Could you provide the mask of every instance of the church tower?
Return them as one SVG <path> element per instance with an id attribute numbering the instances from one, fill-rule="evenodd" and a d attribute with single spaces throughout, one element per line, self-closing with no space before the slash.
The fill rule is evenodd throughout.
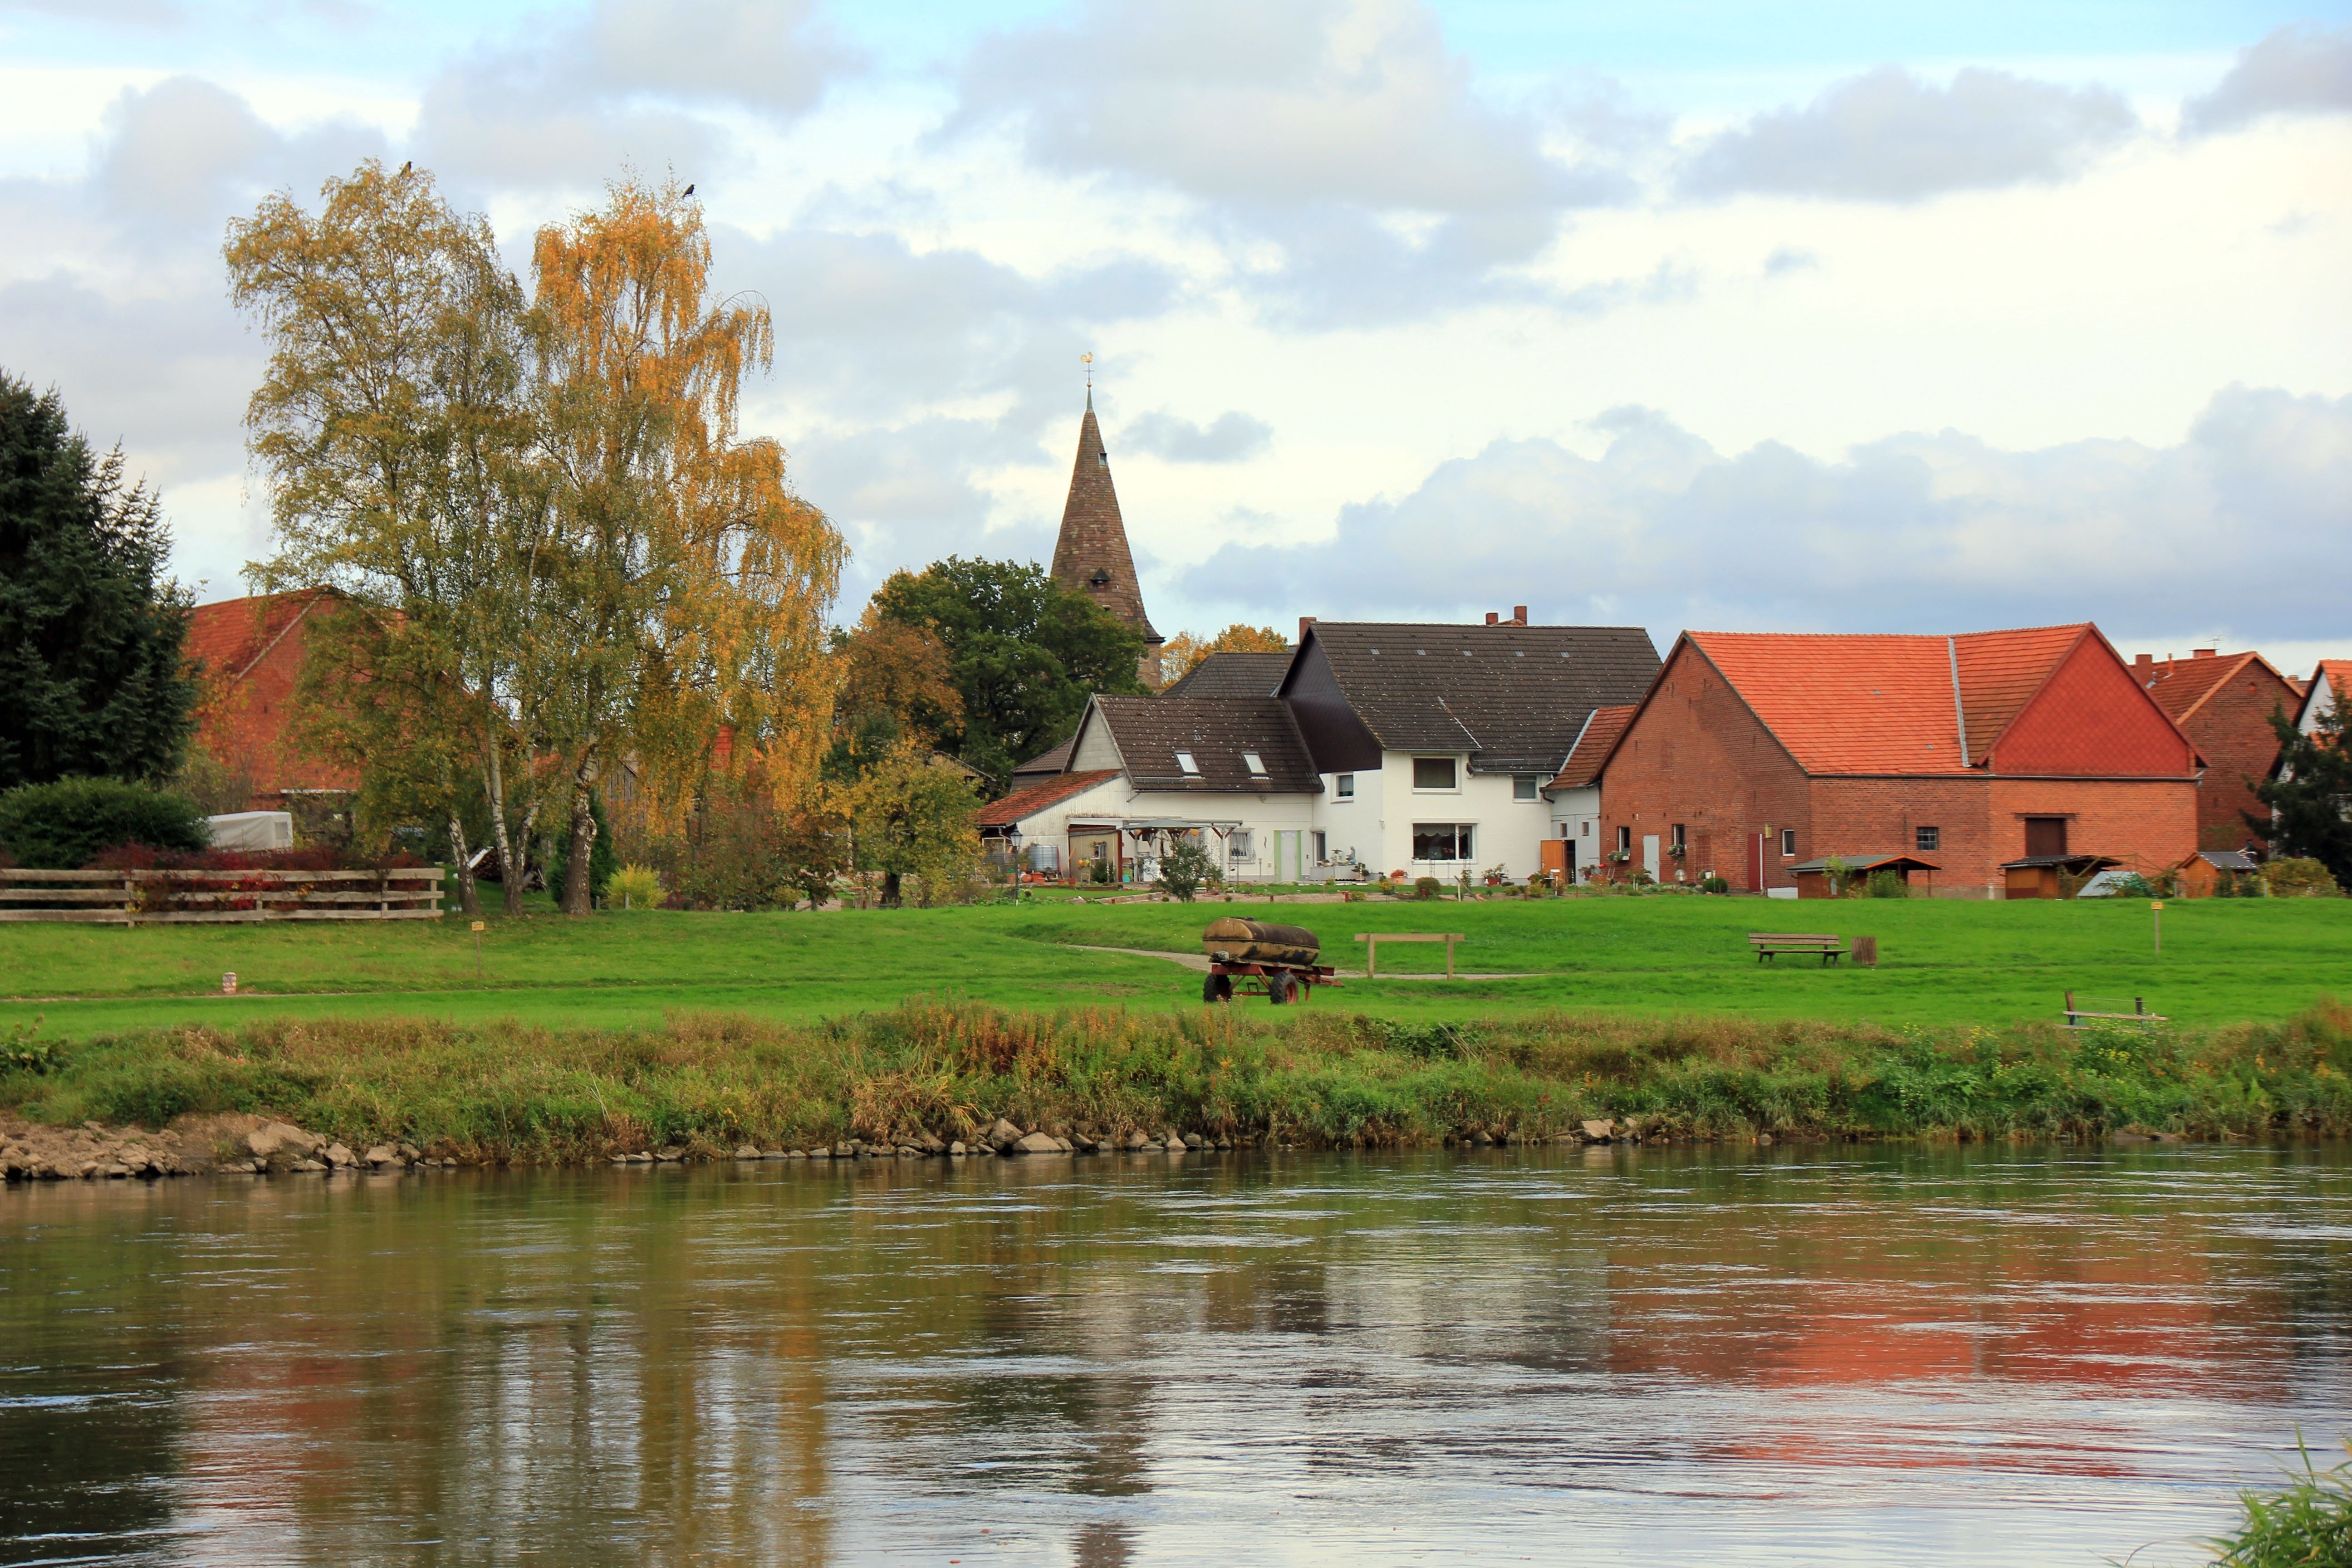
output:
<path id="1" fill-rule="evenodd" d="M 1160 685 L 1161 639 L 1146 615 L 1089 389 L 1074 469 L 1051 569 L 1054 580 L 1069 590 L 1086 595 L 1103 610 L 1142 635 L 1147 647 L 1139 660 L 1138 674 L 1148 687 Z"/>

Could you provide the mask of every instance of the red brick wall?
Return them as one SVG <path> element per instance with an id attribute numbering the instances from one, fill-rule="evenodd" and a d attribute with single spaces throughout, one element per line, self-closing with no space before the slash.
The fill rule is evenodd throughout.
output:
<path id="1" fill-rule="evenodd" d="M 2085 636 L 1993 745 L 1992 771 L 2009 774 L 2069 774 L 2102 777 L 2123 775 L 2189 775 L 2194 769 L 2189 745 L 2119 658 L 2097 636 Z"/>
<path id="2" fill-rule="evenodd" d="M 2280 744 L 2267 720 L 2273 709 L 2282 707 L 2292 718 L 2301 700 L 2285 682 L 2263 664 L 2250 661 L 2245 668 L 2208 696 L 2182 725 L 2209 763 L 2199 791 L 2199 848 L 2238 848 L 2251 837 L 2240 813 L 2267 814 L 2246 784 L 2265 779 L 2277 759 Z"/>
<path id="3" fill-rule="evenodd" d="M 1672 656 L 1656 689 L 1619 745 L 1601 779 L 1601 854 L 1614 848 L 1618 826 L 1631 827 L 1638 865 L 1642 837 L 1654 833 L 1662 840 L 1661 875 L 1672 880 L 1674 863 L 1663 853 L 1675 822 L 1685 824 L 1694 850 L 1685 868 L 1694 877 L 1712 869 L 1738 889 L 1748 889 L 1746 840 L 1756 833 L 1770 831 L 1765 861 L 1765 885 L 1792 887 L 1795 882 L 1779 851 L 1778 832 L 1788 826 L 1798 828 L 1798 860 L 1811 856 L 1811 802 L 1805 776 L 1697 649 L 1685 643 Z M 1700 864 L 1699 842 L 1704 837 L 1713 850 L 1713 866 Z"/>
<path id="4" fill-rule="evenodd" d="M 323 612 L 306 599 L 289 595 L 264 605 L 249 599 L 198 606 L 191 627 L 190 651 L 205 665 L 195 742 L 221 763 L 247 771 L 256 786 L 251 809 L 283 809 L 286 790 L 357 788 L 357 774 L 291 746 L 287 736 L 309 617 Z"/>
<path id="5" fill-rule="evenodd" d="M 1989 820 L 1990 782 L 1980 777 L 1876 778 L 1827 777 L 1812 782 L 1812 819 L 1821 845 L 1802 858 L 1827 855 L 1913 854 L 1940 868 L 1932 877 L 1916 873 L 1914 884 L 1941 896 L 1978 896 L 2001 879 L 1992 867 L 2020 852 L 1994 855 L 1997 842 Z M 1916 850 L 1916 830 L 1924 825 L 1938 829 L 1938 847 L 1932 851 Z"/>
<path id="6" fill-rule="evenodd" d="M 2197 848 L 2198 786 L 2185 780 L 2038 780 L 1995 778 L 1990 782 L 1990 837 L 1995 863 L 2024 856 L 2024 818 L 2030 816 L 2068 816 L 2067 851 L 2109 856 L 2121 859 L 2126 868 L 2150 873 L 2171 868 Z"/>

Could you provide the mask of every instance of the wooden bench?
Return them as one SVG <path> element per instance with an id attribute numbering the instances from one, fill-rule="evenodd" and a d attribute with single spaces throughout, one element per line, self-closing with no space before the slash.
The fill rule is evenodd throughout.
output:
<path id="1" fill-rule="evenodd" d="M 2145 1010 L 2144 998 L 2131 998 L 2133 1011 L 2127 1013 L 2116 1010 L 2096 1010 L 2089 1004 L 2106 1003 L 2119 1005 L 2121 998 L 2084 998 L 2084 1005 L 2078 1005 L 2075 994 L 2071 990 L 2065 993 L 2065 1028 L 2076 1030 L 2093 1026 L 2093 1022 L 2126 1022 L 2147 1025 L 2170 1021 L 2166 1016 L 2155 1015 Z"/>
<path id="2" fill-rule="evenodd" d="M 1358 933 L 1353 940 L 1368 944 L 1367 979 L 1377 978 L 1377 952 L 1381 942 L 1444 942 L 1446 946 L 1446 977 L 1454 978 L 1454 944 L 1467 938 L 1462 933 Z"/>
<path id="3" fill-rule="evenodd" d="M 1819 954 L 1824 966 L 1833 963 L 1847 952 L 1836 935 L 1830 933 L 1750 933 L 1748 939 L 1760 962 L 1769 962 L 1781 953 Z"/>

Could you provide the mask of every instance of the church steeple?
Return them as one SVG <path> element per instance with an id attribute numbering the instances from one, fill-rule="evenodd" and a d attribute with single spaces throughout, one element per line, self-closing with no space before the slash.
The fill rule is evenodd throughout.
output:
<path id="1" fill-rule="evenodd" d="M 1159 685 L 1160 637 L 1150 625 L 1143 604 L 1089 388 L 1074 468 L 1051 569 L 1055 581 L 1092 599 L 1100 607 L 1143 636 L 1147 648 L 1139 662 L 1139 676 L 1150 686 Z"/>

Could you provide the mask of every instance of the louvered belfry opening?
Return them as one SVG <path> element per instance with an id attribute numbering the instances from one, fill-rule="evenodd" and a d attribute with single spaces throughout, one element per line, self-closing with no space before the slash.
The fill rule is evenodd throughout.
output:
<path id="1" fill-rule="evenodd" d="M 1139 677 L 1156 689 L 1160 679 L 1160 647 L 1162 639 L 1150 624 L 1144 606 L 1100 429 L 1089 395 L 1051 569 L 1052 577 L 1064 587 L 1081 594 L 1145 637 L 1146 648 L 1139 662 Z"/>

